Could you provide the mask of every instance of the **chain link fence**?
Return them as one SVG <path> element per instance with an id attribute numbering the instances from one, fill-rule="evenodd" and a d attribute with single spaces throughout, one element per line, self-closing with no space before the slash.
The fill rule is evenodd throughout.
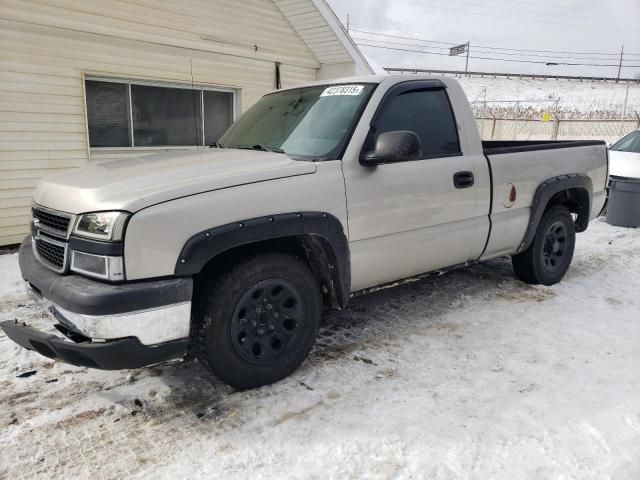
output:
<path id="1" fill-rule="evenodd" d="M 476 118 L 483 140 L 549 140 L 592 139 L 603 140 L 609 143 L 615 141 L 633 130 L 640 128 L 640 120 L 595 120 L 573 119 L 554 119 L 549 121 L 529 119 L 505 118 L 489 118 Z"/>
<path id="2" fill-rule="evenodd" d="M 596 118 L 590 118 L 591 112 L 581 113 L 563 110 L 558 100 L 476 101 L 471 102 L 483 140 L 551 140 L 592 139 L 603 140 L 609 143 L 613 142 L 630 132 L 640 127 L 640 114 L 624 110 L 616 114 L 612 112 L 595 112 Z"/>
<path id="3" fill-rule="evenodd" d="M 630 132 L 640 128 L 640 118 L 633 120 L 612 120 L 608 119 L 596 120 L 554 118 L 548 119 L 513 118 L 475 117 L 483 140 L 569 140 L 590 139 L 603 140 L 609 143 L 613 142 Z"/>

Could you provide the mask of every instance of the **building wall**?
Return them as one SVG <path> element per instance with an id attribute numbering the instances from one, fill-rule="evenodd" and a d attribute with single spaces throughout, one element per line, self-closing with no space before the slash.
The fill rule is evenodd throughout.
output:
<path id="1" fill-rule="evenodd" d="M 128 152 L 91 153 L 88 147 L 83 76 L 111 77 L 235 88 L 238 93 L 240 111 L 244 110 L 266 92 L 274 88 L 276 61 L 281 63 L 281 79 L 284 87 L 316 79 L 319 62 L 270 0 L 184 0 L 178 1 L 136 0 L 0 0 L 0 245 L 18 243 L 28 232 L 28 218 L 33 188 L 43 176 L 81 166 L 92 160 L 121 155 Z"/>

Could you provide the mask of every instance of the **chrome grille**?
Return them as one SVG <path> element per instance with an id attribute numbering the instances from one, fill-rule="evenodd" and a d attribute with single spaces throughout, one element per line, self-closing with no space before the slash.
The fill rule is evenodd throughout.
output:
<path id="1" fill-rule="evenodd" d="M 65 273 L 68 268 L 68 245 L 67 241 L 74 225 L 76 216 L 71 214 L 54 210 L 35 204 L 32 205 L 32 236 L 33 250 L 36 257 L 39 261 L 51 269 L 59 273 Z"/>
<path id="2" fill-rule="evenodd" d="M 54 211 L 38 206 L 32 206 L 32 219 L 34 227 L 42 230 L 52 235 L 63 238 L 68 239 L 70 227 L 72 223 L 73 216 L 69 214 Z"/>
<path id="3" fill-rule="evenodd" d="M 64 272 L 67 264 L 67 244 L 55 240 L 40 236 L 37 236 L 34 240 L 36 254 L 38 259 L 52 269 L 59 272 Z"/>

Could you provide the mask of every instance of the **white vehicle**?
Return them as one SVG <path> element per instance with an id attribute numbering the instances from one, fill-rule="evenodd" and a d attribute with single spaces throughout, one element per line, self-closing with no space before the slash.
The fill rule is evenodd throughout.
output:
<path id="1" fill-rule="evenodd" d="M 605 205 L 608 170 L 606 144 L 598 141 L 552 142 L 482 142 L 466 96 L 455 79 L 396 75 L 350 78 L 273 92 L 263 97 L 229 128 L 214 148 L 97 164 L 42 181 L 34 194 L 32 234 L 20 246 L 20 267 L 30 292 L 41 299 L 60 334 L 53 335 L 16 322 L 3 322 L 0 327 L 18 344 L 52 358 L 102 369 L 134 368 L 184 356 L 190 350 L 211 371 L 233 387 L 249 388 L 274 382 L 292 373 L 309 354 L 319 327 L 323 308 L 344 308 L 352 295 L 431 272 L 511 254 L 516 275 L 525 282 L 551 285 L 562 280 L 572 260 L 576 232 L 582 232 Z"/>
<path id="2" fill-rule="evenodd" d="M 627 178 L 640 178 L 640 130 L 635 130 L 616 142 L 609 148 L 610 172 L 611 176 Z"/>

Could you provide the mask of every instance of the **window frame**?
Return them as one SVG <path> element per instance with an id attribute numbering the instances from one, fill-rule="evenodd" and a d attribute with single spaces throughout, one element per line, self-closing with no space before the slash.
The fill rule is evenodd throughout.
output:
<path id="1" fill-rule="evenodd" d="M 361 156 L 367 153 L 367 146 L 372 142 L 372 137 L 376 132 L 376 122 L 387 102 L 400 95 L 417 91 L 443 91 L 450 109 L 459 150 L 458 152 L 426 155 L 422 159 L 394 162 L 389 164 L 421 161 L 439 158 L 458 157 L 464 155 L 456 114 L 447 91 L 447 87 L 445 83 L 437 79 L 422 80 L 409 80 L 398 83 L 390 87 L 381 99 L 371 119 L 369 126 L 369 130 L 360 153 Z"/>
<path id="2" fill-rule="evenodd" d="M 149 151 L 178 150 L 208 148 L 205 142 L 204 97 L 204 91 L 211 91 L 227 93 L 231 93 L 232 123 L 237 119 L 237 113 L 240 109 L 240 92 L 238 88 L 220 86 L 198 83 L 184 83 L 156 80 L 141 80 L 133 78 L 112 77 L 87 74 L 83 74 L 83 86 L 86 130 L 87 134 L 87 145 L 90 152 L 140 151 Z M 202 145 L 177 145 L 155 146 L 136 146 L 134 135 L 132 92 L 132 85 L 167 88 L 174 88 L 200 91 L 200 105 Z M 91 147 L 89 133 L 86 82 L 88 81 L 127 84 L 128 117 L 131 145 L 114 147 Z"/>

